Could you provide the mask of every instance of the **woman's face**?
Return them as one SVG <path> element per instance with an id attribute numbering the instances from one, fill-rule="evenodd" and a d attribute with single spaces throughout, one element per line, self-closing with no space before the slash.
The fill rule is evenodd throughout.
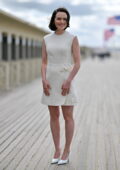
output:
<path id="1" fill-rule="evenodd" d="M 55 17 L 55 25 L 57 29 L 57 30 L 61 31 L 65 29 L 67 25 L 67 14 L 64 12 L 57 12 L 57 13 Z"/>

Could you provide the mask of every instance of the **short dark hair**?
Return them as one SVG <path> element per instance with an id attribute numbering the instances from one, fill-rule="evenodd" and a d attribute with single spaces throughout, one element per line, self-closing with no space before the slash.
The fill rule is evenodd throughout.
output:
<path id="1" fill-rule="evenodd" d="M 58 8 L 55 10 L 53 12 L 50 20 L 49 27 L 52 31 L 55 31 L 57 29 L 55 25 L 55 21 L 54 23 L 55 19 L 57 12 L 65 12 L 67 15 L 67 25 L 65 29 L 70 26 L 69 23 L 70 19 L 70 15 L 67 9 L 63 7 L 59 7 L 61 8 Z"/>

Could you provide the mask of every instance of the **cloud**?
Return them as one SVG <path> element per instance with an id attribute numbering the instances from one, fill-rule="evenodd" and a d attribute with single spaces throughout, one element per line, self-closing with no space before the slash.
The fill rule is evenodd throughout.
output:
<path id="1" fill-rule="evenodd" d="M 85 2 L 82 0 L 74 0 L 74 3 L 73 0 L 63 0 L 59 1 L 55 0 L 1 0 L 1 1 L 4 6 L 5 7 L 9 8 L 13 10 L 25 11 L 28 10 L 34 10 L 46 13 L 52 13 L 54 9 L 59 8 L 57 7 L 63 6 L 67 8 L 70 12 L 71 15 L 77 15 L 81 16 L 92 15 L 97 15 L 101 14 L 105 15 L 113 13 L 119 13 L 119 9 L 120 1 L 116 0 L 117 1 L 109 0 L 95 0 L 93 4 L 93 1 L 89 1 Z"/>
<path id="2" fill-rule="evenodd" d="M 4 9 L 13 14 L 38 26 L 45 29 L 49 30 L 48 27 L 49 20 L 52 12 L 53 12 L 53 10 L 61 6 L 63 6 L 67 8 L 70 12 L 71 16 L 70 27 L 69 31 L 77 35 L 79 39 L 81 44 L 91 45 L 95 46 L 99 44 L 100 45 L 102 44 L 103 32 L 106 27 L 109 27 L 106 23 L 108 17 L 113 15 L 120 14 L 119 9 L 120 4 L 120 0 L 86 0 L 88 1 L 80 0 L 59 0 L 61 1 L 55 0 L 1 0 L 0 2 L 0 6 Z"/>
<path id="3" fill-rule="evenodd" d="M 45 12 L 50 13 L 55 9 L 61 6 L 64 6 L 65 7 L 70 11 L 71 15 L 90 15 L 94 12 L 92 8 L 92 6 L 85 4 L 83 4 L 76 6 L 71 5 L 70 3 L 66 1 L 66 3 L 62 1 L 58 2 L 53 2 L 46 4 L 41 3 L 43 2 L 33 1 L 26 1 L 18 0 L 20 1 L 12 0 L 4 0 L 4 5 L 14 10 L 24 10 L 22 11 L 29 10 L 34 10 L 41 11 Z"/>

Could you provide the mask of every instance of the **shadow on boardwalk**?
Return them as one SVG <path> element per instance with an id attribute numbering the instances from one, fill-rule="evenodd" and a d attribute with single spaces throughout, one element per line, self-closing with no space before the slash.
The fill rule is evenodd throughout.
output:
<path id="1" fill-rule="evenodd" d="M 114 60 L 112 59 L 101 61 L 97 59 L 95 60 L 87 60 L 82 62 L 81 69 L 76 79 L 76 83 L 78 87 L 77 91 L 79 95 L 79 104 L 75 107 L 74 116 L 76 125 L 73 142 L 72 143 L 70 158 L 70 163 L 63 166 L 51 165 L 50 163 L 54 150 L 49 124 L 49 115 L 47 107 L 40 103 L 41 92 L 42 90 L 41 80 L 39 79 L 25 86 L 18 88 L 7 94 L 0 96 L 0 170 L 118 170 L 120 167 L 120 60 Z M 64 123 L 62 113 L 60 117 L 61 129 L 61 146 L 64 147 Z"/>

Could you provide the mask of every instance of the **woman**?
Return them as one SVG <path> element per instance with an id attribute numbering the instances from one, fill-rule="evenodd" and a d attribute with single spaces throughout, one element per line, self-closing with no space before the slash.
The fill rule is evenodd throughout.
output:
<path id="1" fill-rule="evenodd" d="M 49 28 L 54 32 L 49 34 L 44 37 L 42 44 L 42 64 L 41 69 L 43 88 L 43 93 L 41 101 L 43 104 L 47 105 L 49 110 L 50 116 L 50 125 L 53 139 L 55 147 L 55 151 L 54 156 L 51 163 L 60 165 L 68 163 L 69 159 L 69 155 L 71 142 L 73 137 L 74 127 L 73 110 L 74 106 L 77 102 L 74 85 L 74 78 L 78 71 L 80 67 L 80 49 L 77 37 L 66 31 L 66 28 L 69 27 L 70 15 L 66 8 L 59 8 L 54 10 L 49 24 Z M 59 118 L 60 112 L 59 107 L 61 107 L 63 115 L 65 122 L 65 133 L 66 141 L 63 153 L 61 156 L 60 141 L 60 129 Z"/>

